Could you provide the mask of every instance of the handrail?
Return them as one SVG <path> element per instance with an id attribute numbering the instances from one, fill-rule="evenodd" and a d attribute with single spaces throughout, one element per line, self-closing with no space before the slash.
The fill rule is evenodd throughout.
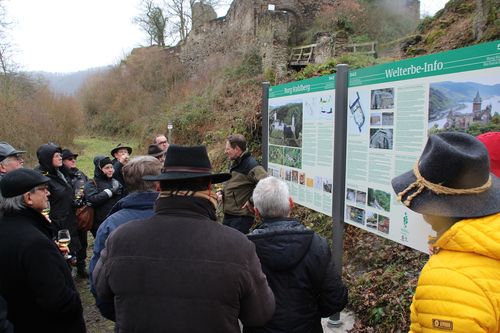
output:
<path id="1" fill-rule="evenodd" d="M 356 43 L 347 44 L 346 47 L 348 48 L 352 48 L 352 53 L 356 53 L 371 54 L 376 55 L 376 47 L 377 43 L 376 41 L 370 41 L 372 42 Z M 363 49 L 367 47 L 369 47 L 367 49 L 363 50 Z"/>
<path id="2" fill-rule="evenodd" d="M 291 49 L 290 58 L 289 56 L 290 65 L 302 65 L 310 63 L 313 55 L 314 49 L 315 48 L 317 44 L 311 44 L 302 46 L 298 47 L 295 47 Z"/>
<path id="3" fill-rule="evenodd" d="M 318 44 L 308 44 L 310 45 L 305 45 L 291 48 L 289 59 L 289 65 L 294 66 L 302 66 L 310 64 L 314 58 L 314 50 Z M 372 55 L 376 57 L 377 55 L 376 47 L 377 43 L 375 40 L 370 42 L 358 43 L 354 43 L 346 44 L 345 46 L 348 51 L 352 53 L 358 53 Z"/>

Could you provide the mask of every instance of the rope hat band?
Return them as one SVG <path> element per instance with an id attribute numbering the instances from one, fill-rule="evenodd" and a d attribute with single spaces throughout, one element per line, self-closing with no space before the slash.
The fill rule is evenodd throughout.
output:
<path id="1" fill-rule="evenodd" d="M 429 181 L 424 178 L 421 174 L 419 170 L 419 161 L 418 159 L 413 168 L 413 173 L 417 179 L 402 191 L 397 194 L 398 201 L 402 202 L 409 208 L 412 200 L 426 189 L 438 195 L 463 195 L 478 194 L 487 191 L 491 188 L 492 184 L 492 179 L 490 175 L 487 181 L 482 185 L 478 187 L 463 189 L 459 189 L 447 187 L 440 184 L 436 184 Z M 416 191 L 410 195 L 403 201 L 403 197 L 414 188 L 416 188 Z"/>

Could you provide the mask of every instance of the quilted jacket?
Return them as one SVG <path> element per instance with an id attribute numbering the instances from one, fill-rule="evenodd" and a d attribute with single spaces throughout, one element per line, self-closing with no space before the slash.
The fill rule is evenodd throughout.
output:
<path id="1" fill-rule="evenodd" d="M 264 168 L 251 156 L 249 152 L 244 152 L 241 157 L 233 162 L 230 168 L 230 172 L 233 177 L 224 184 L 223 195 L 224 213 L 239 216 L 253 216 L 247 208 L 242 208 L 245 203 L 250 200 L 254 189 L 258 181 L 268 176 Z"/>
<path id="2" fill-rule="evenodd" d="M 437 254 L 433 255 L 423 269 L 421 273 L 411 307 L 411 323 L 410 332 L 433 332 L 496 333 L 500 332 L 500 213 L 484 217 L 462 220 L 456 223 L 439 238 L 435 245 L 439 249 Z"/>

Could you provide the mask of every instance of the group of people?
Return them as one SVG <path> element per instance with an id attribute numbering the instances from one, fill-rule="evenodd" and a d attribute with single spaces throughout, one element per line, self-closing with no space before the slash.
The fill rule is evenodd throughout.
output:
<path id="1" fill-rule="evenodd" d="M 101 315 L 115 322 L 115 332 L 241 332 L 323 332 L 320 319 L 341 311 L 347 305 L 348 291 L 335 271 L 328 241 L 290 216 L 294 205 L 285 181 L 270 176 L 249 153 L 243 136 L 235 133 L 226 139 L 225 154 L 231 162 L 228 173 L 214 173 L 205 147 L 170 145 L 164 135 L 156 136 L 146 155 L 131 158 L 132 148 L 120 144 L 111 150 L 114 161 L 104 155 L 94 157 L 94 178 L 89 180 L 76 166 L 77 154 L 52 144 L 42 145 L 37 152 L 39 166 L 34 170 L 23 168 L 22 153 L 3 141 L 0 145 L 0 332 L 45 332 L 86 332 L 81 303 L 64 251 L 54 238 L 54 230 L 69 229 L 74 235 L 69 251 L 76 255 L 77 276 L 90 277 L 90 287 Z M 477 138 L 461 133 L 441 133 L 430 136 L 422 154 L 412 170 L 393 179 L 394 192 L 404 205 L 422 215 L 438 234 L 431 244 L 433 254 L 421 274 L 411 308 L 411 332 L 427 332 L 443 330 L 466 332 L 500 332 L 500 180 L 493 174 L 498 156 L 498 137 Z M 75 209 L 87 204 L 95 209 L 94 222 L 90 230 L 95 239 L 88 274 L 85 267 L 87 231 L 77 229 Z M 217 223 L 217 207 L 223 204 L 223 223 Z M 497 143 L 491 154 L 480 140 Z M 214 187 L 223 183 L 221 191 Z"/>
<path id="2" fill-rule="evenodd" d="M 0 318 L 0 329 L 5 322 L 14 327 L 15 332 L 48 331 L 85 332 L 81 300 L 75 287 L 68 262 L 54 232 L 61 229 L 69 229 L 72 235 L 69 252 L 76 256 L 77 276 L 90 278 L 90 287 L 102 316 L 115 321 L 117 332 L 195 332 L 201 330 L 215 332 L 240 332 L 240 322 L 246 332 L 321 331 L 320 318 L 341 311 L 347 303 L 347 289 L 331 268 L 332 260 L 327 241 L 289 217 L 293 205 L 284 181 L 270 177 L 247 151 L 245 137 L 237 134 L 228 137 L 225 152 L 231 162 L 229 173 L 213 173 L 205 146 L 169 146 L 165 136 L 159 134 L 148 148 L 148 154 L 131 158 L 132 148 L 121 144 L 111 150 L 114 161 L 103 155 L 94 157 L 94 177 L 90 180 L 76 165 L 77 154 L 53 144 L 44 144 L 37 151 L 39 165 L 33 170 L 23 167 L 22 152 L 3 142 L 0 152 L 19 167 L 4 171 L 0 185 L 0 264 L 4 268 L 0 276 L 0 305 L 4 304 L 5 321 Z M 90 205 L 94 210 L 94 221 L 90 230 L 95 240 L 88 273 L 85 266 L 87 231 L 78 229 L 75 212 L 80 205 Z M 216 207 L 222 204 L 225 212 L 223 224 L 217 223 Z M 257 214 L 264 223 L 249 234 Z M 224 182 L 223 190 L 217 193 L 211 186 Z M 287 256 L 279 249 L 287 247 Z M 279 262 L 279 272 L 273 269 Z"/>

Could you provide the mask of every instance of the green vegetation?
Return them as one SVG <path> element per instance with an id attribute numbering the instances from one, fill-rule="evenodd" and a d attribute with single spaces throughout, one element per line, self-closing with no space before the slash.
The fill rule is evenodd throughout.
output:
<path id="1" fill-rule="evenodd" d="M 389 213 L 390 209 L 390 204 L 391 198 L 390 194 L 384 191 L 379 190 L 375 190 L 369 187 L 368 192 L 368 205 L 373 206 L 371 207 L 381 208 Z"/>
<path id="2" fill-rule="evenodd" d="M 110 154 L 110 151 L 119 143 L 125 144 L 133 148 L 133 155 L 138 155 L 146 153 L 145 149 L 139 149 L 137 144 L 134 139 L 132 142 L 128 141 L 120 141 L 115 138 L 98 137 L 90 136 L 80 136 L 75 138 L 74 142 L 74 146 L 70 149 L 75 153 L 79 154 L 78 159 L 78 168 L 82 170 L 88 177 L 93 177 L 95 166 L 94 168 L 93 160 L 96 155 L 104 155 L 113 158 Z"/>
<path id="3" fill-rule="evenodd" d="M 296 80 L 301 80 L 309 78 L 314 77 L 325 75 L 332 74 L 336 72 L 336 66 L 339 64 L 347 64 L 353 69 L 361 68 L 383 63 L 389 61 L 389 59 L 379 58 L 362 54 L 344 54 L 339 57 L 335 58 L 331 58 L 324 63 L 320 64 L 311 64 L 307 66 L 301 71 L 294 74 L 293 79 Z"/>

